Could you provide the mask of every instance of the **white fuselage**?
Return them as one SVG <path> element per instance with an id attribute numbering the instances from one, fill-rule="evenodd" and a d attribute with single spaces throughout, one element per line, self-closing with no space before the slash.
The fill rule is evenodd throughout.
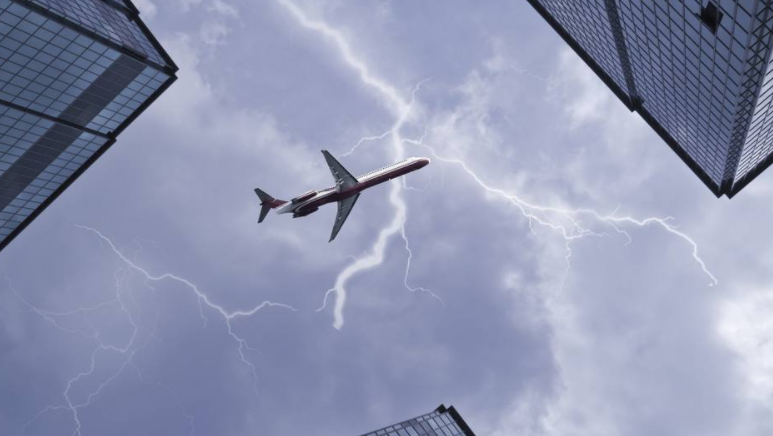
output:
<path id="1" fill-rule="evenodd" d="M 330 187 L 316 192 L 313 196 L 302 201 L 294 202 L 291 201 L 277 209 L 278 214 L 292 213 L 297 214 L 307 211 L 312 212 L 322 205 L 340 200 L 360 192 L 368 188 L 416 170 L 423 167 L 429 163 L 429 159 L 425 158 L 412 157 L 404 160 L 376 170 L 369 172 L 357 177 L 357 184 L 350 188 L 342 189 L 337 186 Z"/>

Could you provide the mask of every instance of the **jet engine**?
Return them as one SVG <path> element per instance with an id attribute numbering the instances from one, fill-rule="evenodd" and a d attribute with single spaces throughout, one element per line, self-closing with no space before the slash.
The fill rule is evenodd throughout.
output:
<path id="1" fill-rule="evenodd" d="M 310 199 L 315 196 L 317 192 L 313 190 L 310 191 L 292 199 L 291 202 L 293 203 L 297 203 L 305 201 Z"/>
<path id="2" fill-rule="evenodd" d="M 304 209 L 293 214 L 293 218 L 303 217 L 308 215 L 318 210 L 318 206 L 314 208 L 310 209 Z"/>

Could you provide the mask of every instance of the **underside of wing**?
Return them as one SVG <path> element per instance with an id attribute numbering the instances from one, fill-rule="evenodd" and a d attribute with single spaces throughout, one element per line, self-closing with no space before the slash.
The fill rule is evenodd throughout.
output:
<path id="1" fill-rule="evenodd" d="M 359 193 L 342 200 L 338 202 L 338 211 L 329 242 L 335 239 L 355 204 L 360 194 Z"/>
<path id="2" fill-rule="evenodd" d="M 335 180 L 337 190 L 349 188 L 357 184 L 358 182 L 356 178 L 347 170 L 326 150 L 321 150 Z"/>

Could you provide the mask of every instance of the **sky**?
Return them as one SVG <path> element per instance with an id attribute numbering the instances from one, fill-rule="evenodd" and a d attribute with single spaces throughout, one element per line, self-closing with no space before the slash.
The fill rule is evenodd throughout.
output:
<path id="1" fill-rule="evenodd" d="M 773 276 L 770 220 L 773 173 L 764 173 L 733 199 L 717 199 L 637 115 L 629 112 L 526 2 L 463 1 L 429 2 L 313 0 L 137 0 L 143 19 L 180 67 L 179 80 L 118 138 L 118 142 L 0 254 L 0 435 L 355 435 L 430 411 L 442 403 L 456 406 L 476 434 L 494 436 L 764 435 L 773 432 Z M 256 186 L 281 199 L 333 184 L 320 150 L 328 149 L 355 175 L 412 156 L 432 158 L 427 168 L 363 194 L 335 242 L 327 243 L 336 209 L 330 205 L 301 220 L 272 214 L 259 226 Z"/>

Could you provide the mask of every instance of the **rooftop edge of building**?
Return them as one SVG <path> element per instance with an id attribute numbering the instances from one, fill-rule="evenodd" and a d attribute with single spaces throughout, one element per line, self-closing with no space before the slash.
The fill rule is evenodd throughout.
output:
<path id="1" fill-rule="evenodd" d="M 444 404 L 440 403 L 442 404 L 437 408 L 435 410 L 441 413 L 448 412 L 456 422 L 465 434 L 465 436 L 476 436 L 475 434 L 457 410 L 453 405 L 446 408 Z"/>
<path id="2" fill-rule="evenodd" d="M 769 155 L 761 161 L 743 177 L 738 180 L 717 184 L 666 130 L 640 103 L 637 99 L 630 96 L 619 86 L 615 82 L 591 56 L 552 16 L 537 0 L 526 0 L 532 7 L 617 97 L 630 111 L 638 113 L 641 117 L 664 141 L 717 198 L 724 196 L 732 198 L 769 167 L 773 164 L 773 154 Z"/>
<path id="3" fill-rule="evenodd" d="M 140 11 L 131 0 L 121 0 L 127 7 L 122 7 L 113 0 L 94 0 L 105 4 L 116 10 L 123 11 L 129 20 L 135 23 L 139 29 L 164 61 L 166 65 L 159 64 L 141 53 L 125 44 L 121 44 L 90 29 L 81 26 L 66 16 L 54 12 L 49 8 L 33 0 L 10 0 L 11 2 L 22 5 L 82 34 L 86 35 L 122 53 L 130 56 L 151 65 L 173 77 L 179 68 L 158 41 L 140 17 Z"/>
<path id="4" fill-rule="evenodd" d="M 177 79 L 176 73 L 180 70 L 144 23 L 139 17 L 139 11 L 131 0 L 120 0 L 125 3 L 134 14 L 131 18 L 168 63 L 164 72 L 170 77 L 134 111 L 113 131 L 108 134 L 108 141 L 90 157 L 50 195 L 26 218 L 10 233 L 0 242 L 0 253 L 38 217 L 95 162 L 115 144 L 117 137 L 130 125 L 168 89 Z M 103 37 L 80 27 L 76 24 L 47 10 L 29 0 L 10 0 L 13 2 L 27 7 L 55 20 L 61 24 L 70 28 L 82 34 L 86 34 L 102 42 L 106 42 Z M 138 56 L 111 41 L 107 40 L 111 46 L 137 59 Z M 149 59 L 138 59 L 143 62 L 149 63 Z M 115 7 L 114 3 L 111 7 Z"/>
<path id="5" fill-rule="evenodd" d="M 448 434 L 445 429 L 451 429 L 452 434 L 460 436 L 476 436 L 454 406 L 447 407 L 443 404 L 439 404 L 441 405 L 429 412 L 424 413 L 415 417 L 403 420 L 390 425 L 372 430 L 361 436 L 369 436 L 378 435 L 382 436 L 397 435 L 429 436 L 433 434 L 444 435 Z M 451 423 L 447 423 L 444 419 L 449 419 L 455 424 L 454 428 L 451 428 Z M 434 418 L 434 421 L 426 421 L 430 418 Z M 461 430 L 461 434 L 456 432 Z M 434 412 L 435 416 L 431 416 Z M 422 426 L 418 426 L 421 422 Z"/>

